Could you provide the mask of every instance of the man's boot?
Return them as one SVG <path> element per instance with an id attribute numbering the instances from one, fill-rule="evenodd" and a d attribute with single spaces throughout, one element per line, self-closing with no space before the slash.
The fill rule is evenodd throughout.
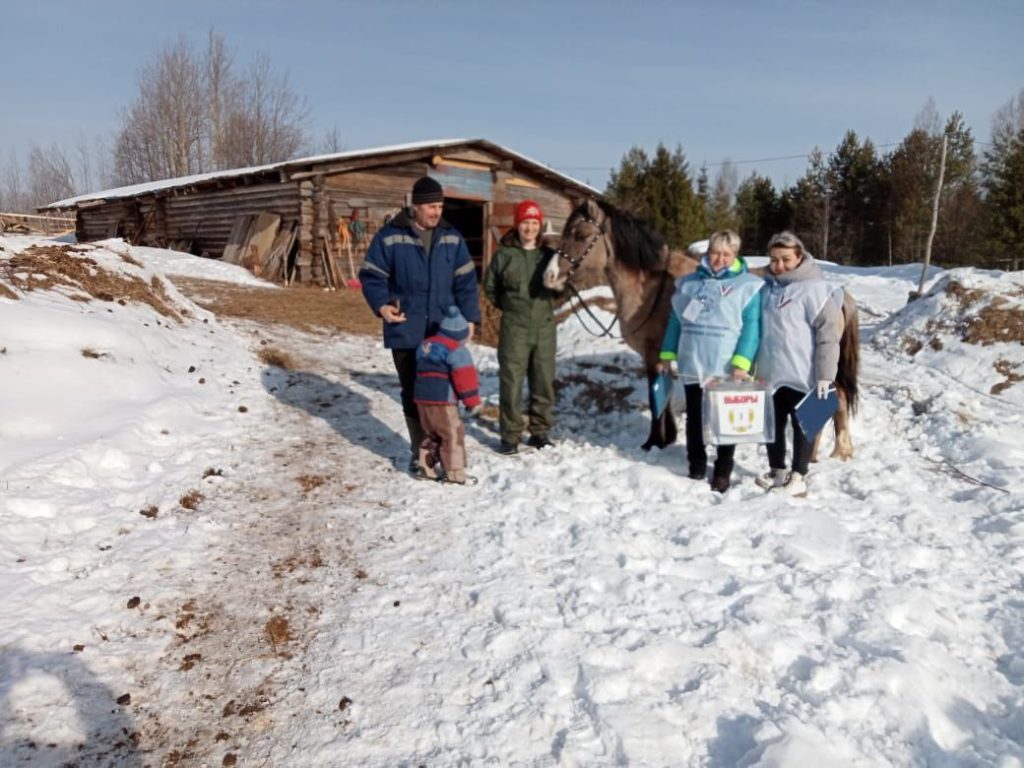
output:
<path id="1" fill-rule="evenodd" d="M 406 417 L 406 424 L 410 439 L 410 459 L 408 467 L 408 471 L 413 474 L 419 474 L 419 452 L 420 446 L 426 436 L 418 418 Z"/>

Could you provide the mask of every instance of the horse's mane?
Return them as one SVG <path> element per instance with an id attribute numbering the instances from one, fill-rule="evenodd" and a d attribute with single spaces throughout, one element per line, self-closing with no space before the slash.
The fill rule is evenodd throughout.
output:
<path id="1" fill-rule="evenodd" d="M 615 253 L 615 258 L 627 268 L 636 271 L 654 272 L 664 270 L 663 253 L 665 243 L 664 238 L 656 232 L 641 218 L 602 200 L 596 202 L 609 221 Z M 586 202 L 574 209 L 567 223 L 572 224 L 579 218 L 586 218 Z"/>

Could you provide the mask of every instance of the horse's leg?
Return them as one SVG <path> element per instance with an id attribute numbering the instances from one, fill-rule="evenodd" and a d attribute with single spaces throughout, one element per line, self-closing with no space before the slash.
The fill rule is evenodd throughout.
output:
<path id="1" fill-rule="evenodd" d="M 837 387 L 837 394 L 839 401 L 839 406 L 833 418 L 835 437 L 835 445 L 831 457 L 845 461 L 853 458 L 853 447 L 849 427 L 849 403 L 846 391 L 841 387 Z"/>
<path id="2" fill-rule="evenodd" d="M 823 435 L 823 430 L 819 430 L 812 442 L 809 455 L 809 463 L 815 463 L 818 461 L 818 451 Z"/>

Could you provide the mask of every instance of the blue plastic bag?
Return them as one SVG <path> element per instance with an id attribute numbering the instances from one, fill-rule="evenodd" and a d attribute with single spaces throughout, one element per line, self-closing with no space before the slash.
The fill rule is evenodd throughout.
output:
<path id="1" fill-rule="evenodd" d="M 657 419 L 662 415 L 671 397 L 673 385 L 673 382 L 669 371 L 664 370 L 657 374 L 650 384 L 649 391 L 649 400 L 652 411 L 653 418 Z"/>

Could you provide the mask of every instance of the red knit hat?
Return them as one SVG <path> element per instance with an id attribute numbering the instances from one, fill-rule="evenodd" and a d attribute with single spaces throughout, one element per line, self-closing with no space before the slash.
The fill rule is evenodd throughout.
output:
<path id="1" fill-rule="evenodd" d="M 538 204 L 531 200 L 524 200 L 516 207 L 514 219 L 514 225 L 517 226 L 523 221 L 533 219 L 543 224 L 543 215 Z"/>

